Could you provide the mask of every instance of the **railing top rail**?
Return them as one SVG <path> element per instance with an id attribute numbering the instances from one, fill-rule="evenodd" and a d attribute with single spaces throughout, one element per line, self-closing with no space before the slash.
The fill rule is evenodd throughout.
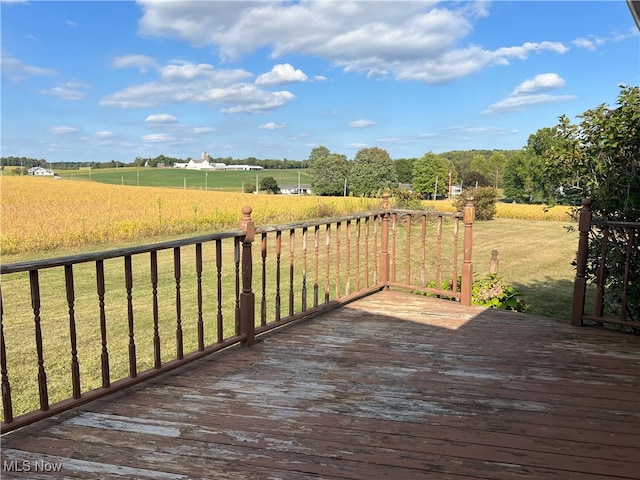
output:
<path id="1" fill-rule="evenodd" d="M 616 221 L 606 219 L 602 218 L 597 218 L 592 220 L 591 224 L 597 226 L 623 227 L 624 228 L 640 228 L 640 222 Z"/>
<path id="2" fill-rule="evenodd" d="M 125 248 L 74 255 L 21 262 L 0 265 L 0 274 L 18 273 L 27 271 L 71 265 L 108 259 L 140 254 L 208 242 L 214 240 L 238 237 L 243 237 L 246 233 L 241 230 L 234 230 L 225 232 L 213 233 L 199 236 Z"/>

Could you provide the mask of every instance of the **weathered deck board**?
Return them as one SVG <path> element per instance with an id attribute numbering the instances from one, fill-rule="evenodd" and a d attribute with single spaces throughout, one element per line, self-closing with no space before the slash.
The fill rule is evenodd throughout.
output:
<path id="1" fill-rule="evenodd" d="M 234 349 L 201 359 L 168 375 L 2 437 L 2 462 L 31 466 L 31 472 L 2 471 L 2 478 L 160 478 L 396 479 L 533 478 L 556 479 L 640 479 L 640 338 L 596 329 L 571 327 L 546 318 L 475 308 L 389 290 L 272 333 L 250 349 Z M 34 472 L 35 461 L 61 463 L 60 473 Z"/>

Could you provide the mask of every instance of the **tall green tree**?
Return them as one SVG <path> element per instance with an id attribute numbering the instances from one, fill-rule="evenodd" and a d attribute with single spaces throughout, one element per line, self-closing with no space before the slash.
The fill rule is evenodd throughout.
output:
<path id="1" fill-rule="evenodd" d="M 376 147 L 362 149 L 357 152 L 350 169 L 348 185 L 351 192 L 357 196 L 373 196 L 383 190 L 394 188 L 398 186 L 398 177 L 395 164 L 390 157 L 386 150 Z"/>
<path id="2" fill-rule="evenodd" d="M 308 170 L 312 190 L 314 194 L 325 196 L 336 196 L 343 195 L 345 180 L 348 176 L 349 168 L 349 164 L 345 156 L 331 153 L 327 147 L 317 147 L 312 150 L 308 160 L 309 169 Z"/>
<path id="3" fill-rule="evenodd" d="M 413 175 L 413 165 L 417 159 L 413 158 L 409 159 L 402 158 L 394 160 L 398 177 L 398 181 L 402 183 L 411 183 Z"/>
<path id="4" fill-rule="evenodd" d="M 414 165 L 412 186 L 413 190 L 418 192 L 425 196 L 433 195 L 436 190 L 438 195 L 443 195 L 448 193 L 449 183 L 449 175 L 451 172 L 451 183 L 456 185 L 457 179 L 457 173 L 452 163 L 445 158 L 428 151 L 425 155 L 416 161 Z"/>
<path id="5" fill-rule="evenodd" d="M 564 180 L 565 184 L 570 183 L 584 196 L 592 199 L 592 209 L 594 216 L 626 222 L 640 222 L 640 87 L 623 86 L 620 91 L 616 109 L 603 104 L 580 115 L 580 124 L 572 124 L 565 115 L 560 118 L 555 137 L 556 141 L 546 156 L 545 173 L 555 181 Z M 640 231 L 623 228 L 612 228 L 609 235 L 611 240 L 607 256 L 608 275 L 605 286 L 609 298 L 614 301 L 607 306 L 615 313 L 619 313 L 626 265 L 626 246 L 632 241 L 630 272 L 628 290 L 627 314 L 630 319 L 640 321 L 640 259 Z M 588 278 L 596 280 L 602 241 L 600 230 L 596 229 L 591 231 L 590 252 L 587 270 Z"/>

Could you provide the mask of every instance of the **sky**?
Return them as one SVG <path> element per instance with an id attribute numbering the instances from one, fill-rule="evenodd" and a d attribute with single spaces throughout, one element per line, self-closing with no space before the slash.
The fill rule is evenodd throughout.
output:
<path id="1" fill-rule="evenodd" d="M 603 103 L 614 106 L 622 85 L 640 84 L 640 35 L 625 1 L 496 1 L 492 2 L 380 1 L 149 1 L 1 1 L 1 106 L 0 155 L 39 158 L 49 162 L 118 160 L 125 163 L 162 154 L 183 159 L 200 157 L 202 150 L 214 157 L 305 160 L 317 145 L 351 158 L 363 147 L 382 147 L 394 158 L 417 158 L 428 152 L 477 149 L 520 149 L 539 128 L 555 126 L 563 113 L 576 123 L 576 116 Z"/>

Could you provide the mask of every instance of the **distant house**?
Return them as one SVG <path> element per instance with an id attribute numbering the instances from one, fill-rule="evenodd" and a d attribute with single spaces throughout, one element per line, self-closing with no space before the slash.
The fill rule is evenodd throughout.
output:
<path id="1" fill-rule="evenodd" d="M 263 167 L 254 165 L 227 165 L 225 170 L 241 170 L 245 171 L 252 170 L 263 170 Z"/>
<path id="2" fill-rule="evenodd" d="M 462 186 L 452 185 L 451 187 L 450 196 L 456 196 L 461 195 L 462 191 Z"/>
<path id="3" fill-rule="evenodd" d="M 40 166 L 36 166 L 29 169 L 28 170 L 28 175 L 37 176 L 55 176 L 54 172 L 51 170 L 46 169 Z"/>
<path id="4" fill-rule="evenodd" d="M 281 195 L 282 194 L 300 195 L 311 194 L 311 190 L 310 186 L 306 185 L 283 185 L 279 187 Z"/>

